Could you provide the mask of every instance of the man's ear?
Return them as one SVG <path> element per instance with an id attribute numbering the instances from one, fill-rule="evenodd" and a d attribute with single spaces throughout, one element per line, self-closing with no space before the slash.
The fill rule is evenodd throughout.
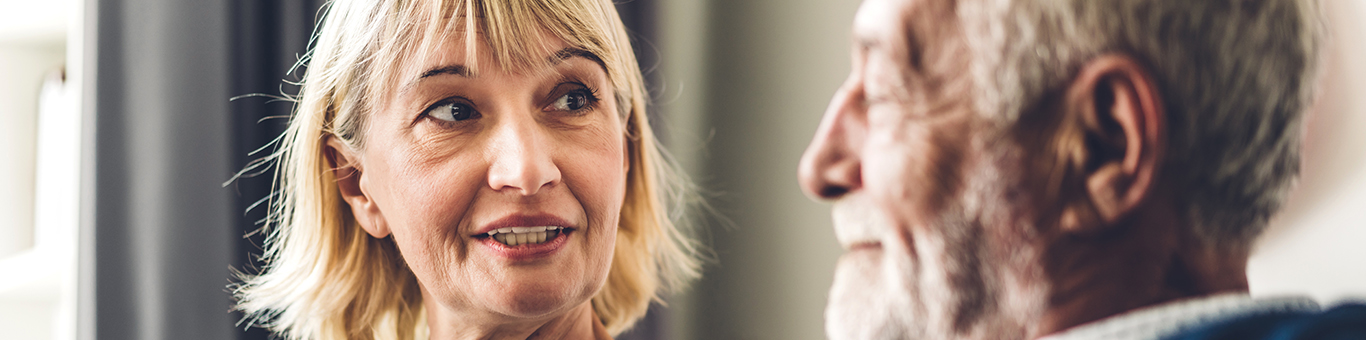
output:
<path id="1" fill-rule="evenodd" d="M 367 186 L 367 181 L 356 153 L 334 136 L 329 136 L 324 147 L 326 155 L 337 182 L 340 193 L 343 199 L 349 206 L 356 221 L 367 233 L 376 238 L 384 238 L 390 234 L 390 230 L 384 217 L 379 207 L 368 193 Z"/>
<path id="2" fill-rule="evenodd" d="M 1140 206 L 1155 190 L 1154 179 L 1159 171 L 1164 154 L 1166 125 L 1164 108 L 1155 81 L 1138 62 L 1124 55 L 1104 55 L 1085 63 L 1063 96 L 1064 121 L 1075 132 L 1059 134 L 1065 138 L 1079 138 L 1083 140 L 1061 141 L 1054 145 L 1067 146 L 1076 150 L 1059 150 L 1061 155 L 1069 155 L 1073 171 L 1085 183 L 1084 202 L 1069 202 L 1062 219 L 1064 229 L 1084 228 L 1088 225 L 1111 225 Z"/>

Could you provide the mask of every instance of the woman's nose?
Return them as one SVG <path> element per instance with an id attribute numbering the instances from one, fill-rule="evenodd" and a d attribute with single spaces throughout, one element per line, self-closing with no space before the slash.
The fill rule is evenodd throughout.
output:
<path id="1" fill-rule="evenodd" d="M 561 174 L 554 160 L 554 149 L 547 142 L 548 137 L 532 122 L 522 122 L 508 121 L 500 125 L 491 141 L 490 152 L 491 161 L 488 176 L 489 186 L 496 191 L 514 190 L 519 194 L 525 196 L 535 195 L 541 188 L 553 186 L 561 181 Z"/>
<path id="2" fill-rule="evenodd" d="M 808 196 L 817 199 L 836 199 L 861 188 L 861 157 L 859 153 L 867 131 L 867 123 L 861 86 L 853 82 L 849 82 L 838 91 L 828 107 L 815 136 L 803 155 L 799 167 L 799 178 L 802 187 Z"/>

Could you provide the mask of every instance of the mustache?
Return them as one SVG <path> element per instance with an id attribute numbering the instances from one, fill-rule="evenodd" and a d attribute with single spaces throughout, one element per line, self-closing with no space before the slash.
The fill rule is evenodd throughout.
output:
<path id="1" fill-rule="evenodd" d="M 831 212 L 832 220 L 837 240 L 846 250 L 854 245 L 862 243 L 879 243 L 892 233 L 895 227 L 886 216 L 871 202 L 859 196 L 853 196 L 834 202 Z"/>

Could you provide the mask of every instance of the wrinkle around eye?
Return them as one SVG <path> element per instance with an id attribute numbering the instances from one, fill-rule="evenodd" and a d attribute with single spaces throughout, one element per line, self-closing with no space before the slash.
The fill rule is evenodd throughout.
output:
<path id="1" fill-rule="evenodd" d="M 406 145 L 402 148 L 418 154 L 436 157 L 446 157 L 459 151 L 474 147 L 474 143 L 478 143 L 481 127 L 477 126 L 469 126 L 454 129 L 441 126 L 441 124 L 431 122 L 417 124 L 404 139 Z M 427 122 L 433 119 L 422 119 Z M 477 125 L 477 122 L 469 125 Z"/>

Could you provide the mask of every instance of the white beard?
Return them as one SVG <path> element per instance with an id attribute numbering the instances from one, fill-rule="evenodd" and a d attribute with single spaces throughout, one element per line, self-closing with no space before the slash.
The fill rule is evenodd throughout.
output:
<path id="1" fill-rule="evenodd" d="M 913 295 L 919 294 L 910 287 L 893 284 L 904 280 L 886 274 L 898 272 L 884 267 L 896 265 L 880 261 L 869 261 L 861 262 L 850 259 L 846 255 L 838 264 L 825 315 L 827 336 L 832 339 L 926 339 L 926 327 L 923 307 Z"/>
<path id="2" fill-rule="evenodd" d="M 1010 250 L 987 248 L 1000 243 L 988 239 L 987 228 L 1006 228 L 1010 222 L 1009 204 L 981 204 L 987 202 L 1004 202 L 1005 181 L 993 167 L 987 166 L 966 178 L 969 182 L 961 197 L 948 205 L 929 227 L 931 235 L 917 235 L 908 245 L 899 237 L 881 237 L 882 250 L 878 252 L 852 252 L 840 257 L 825 314 L 827 336 L 832 339 L 1016 339 L 1024 337 L 1027 327 L 1018 320 L 1030 320 L 1039 309 L 1035 303 L 1039 287 L 1025 287 L 1021 278 L 1019 273 L 1032 273 L 1027 268 L 1031 256 Z M 866 202 L 837 202 L 835 208 L 836 223 L 847 226 L 861 223 L 873 226 L 848 228 L 854 230 L 893 229 L 887 217 Z"/>
<path id="3" fill-rule="evenodd" d="M 979 253 L 971 251 L 943 252 L 949 249 L 925 249 L 930 248 L 950 248 L 972 242 L 970 238 L 943 242 L 915 241 L 920 254 L 940 253 L 943 257 L 916 261 L 909 256 L 903 256 L 909 249 L 901 245 L 884 243 L 881 256 L 866 253 L 845 255 L 838 264 L 826 313 L 827 335 L 833 339 L 951 339 L 963 336 L 963 331 L 986 318 L 998 293 L 986 280 Z"/>

